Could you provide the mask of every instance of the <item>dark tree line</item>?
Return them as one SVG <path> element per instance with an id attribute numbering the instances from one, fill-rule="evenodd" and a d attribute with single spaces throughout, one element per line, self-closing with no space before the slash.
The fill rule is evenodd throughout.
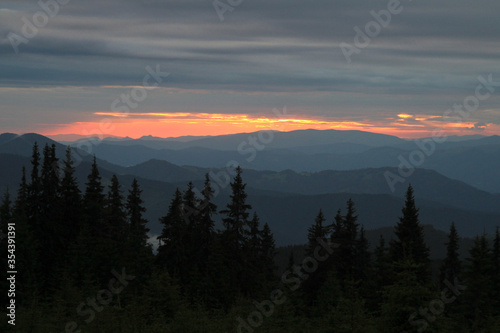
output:
<path id="1" fill-rule="evenodd" d="M 302 307 L 314 309 L 306 313 L 330 317 L 325 324 L 335 328 L 335 332 L 493 332 L 500 330 L 500 283 L 500 237 L 498 227 L 492 243 L 485 235 L 476 237 L 474 245 L 469 252 L 469 257 L 463 262 L 459 255 L 459 236 L 454 223 L 451 224 L 448 240 L 446 258 L 440 262 L 437 272 L 433 274 L 429 251 L 424 239 L 423 228 L 419 220 L 419 211 L 415 203 L 412 185 L 407 190 L 401 218 L 394 228 L 394 237 L 389 243 L 381 236 L 378 244 L 372 253 L 364 233 L 364 228 L 359 226 L 353 202 L 349 198 L 345 215 L 339 210 L 331 224 L 326 223 L 326 219 L 321 210 L 309 230 L 306 256 L 313 256 L 319 238 L 334 245 L 333 255 L 323 266 L 319 266 L 315 274 L 303 284 Z"/>
<path id="2" fill-rule="evenodd" d="M 237 173 L 231 185 L 232 193 L 226 209 L 220 211 L 223 217 L 223 230 L 215 231 L 213 215 L 217 213 L 217 206 L 211 202 L 213 194 L 208 175 L 206 176 L 201 198 L 197 198 L 194 192 L 194 185 L 190 182 L 183 193 L 177 189 L 170 203 L 167 214 L 159 220 L 164 228 L 158 239 L 160 243 L 156 260 L 156 264 L 167 269 L 170 275 L 178 280 L 182 291 L 186 294 L 191 302 L 201 302 L 212 307 L 220 307 L 227 310 L 238 296 L 256 296 L 267 290 L 271 282 L 275 281 L 274 270 L 274 257 L 275 245 L 272 233 L 267 223 L 261 229 L 259 218 L 255 212 L 250 220 L 251 205 L 246 202 L 247 196 L 242 178 L 242 168 L 237 168 Z"/>
<path id="3" fill-rule="evenodd" d="M 196 193 L 193 183 L 189 182 L 184 190 L 177 189 L 170 201 L 165 200 L 165 214 L 160 220 L 163 232 L 157 237 L 158 247 L 156 254 L 150 245 L 142 191 L 136 178 L 125 191 L 115 174 L 104 183 L 94 159 L 82 192 L 79 188 L 69 147 L 63 161 L 58 161 L 54 145 L 44 147 L 41 153 L 35 143 L 29 171 L 24 168 L 17 196 L 6 191 L 0 203 L 0 227 L 4 234 L 10 221 L 16 224 L 16 243 L 18 332 L 64 332 L 67 323 L 75 322 L 82 332 L 200 332 L 236 331 L 238 323 L 235 319 L 255 312 L 257 301 L 266 299 L 274 288 L 288 289 L 275 266 L 275 244 L 269 224 L 262 222 L 248 201 L 241 168 L 237 168 L 227 205 L 220 210 L 213 202 L 214 191 L 207 175 L 201 192 Z M 466 261 L 459 257 L 459 234 L 452 222 L 446 249 L 446 259 L 431 262 L 413 192 L 410 185 L 392 240 L 381 237 L 372 252 L 363 227 L 359 225 L 355 205 L 352 200 L 329 221 L 321 209 L 308 230 L 305 257 L 316 257 L 318 247 L 328 245 L 333 250 L 315 267 L 305 272 L 292 253 L 288 265 L 289 271 L 304 278 L 299 289 L 286 291 L 286 302 L 275 309 L 255 331 L 270 332 L 482 332 L 500 332 L 500 237 L 498 228 L 493 240 L 484 235 L 477 237 Z M 101 291 L 109 287 L 112 272 L 123 269 L 134 279 L 108 303 L 95 303 L 93 320 L 87 320 L 76 309 L 86 302 L 97 302 Z M 222 220 L 221 230 L 216 229 L 217 214 Z M 1 283 L 2 290 L 8 289 L 5 278 Z M 6 250 L 6 238 L 2 238 L 1 245 Z M 2 305 L 6 302 L 6 293 L 2 293 Z M 7 255 L 1 258 L 5 268 Z"/>
<path id="4" fill-rule="evenodd" d="M 201 197 L 196 196 L 192 182 L 183 193 L 178 188 L 160 221 L 163 227 L 156 256 L 148 239 L 147 221 L 144 217 L 145 209 L 139 184 L 135 178 L 126 194 L 115 174 L 105 185 L 101 177 L 95 157 L 82 192 L 78 186 L 69 146 L 62 162 L 56 157 L 56 147 L 46 145 L 40 155 L 39 146 L 34 144 L 29 175 L 23 167 L 21 181 L 16 198 L 13 203 L 9 192 L 5 193 L 0 208 L 1 232 L 6 232 L 8 223 L 16 223 L 16 264 L 18 268 L 16 299 L 17 305 L 29 312 L 35 307 L 57 305 L 66 306 L 108 287 L 112 272 L 124 269 L 135 278 L 126 295 L 119 295 L 119 307 L 123 309 L 138 303 L 162 317 L 170 318 L 183 306 L 213 310 L 228 311 L 238 299 L 257 296 L 265 293 L 276 279 L 274 273 L 274 261 L 275 245 L 273 236 L 266 222 L 262 227 L 256 212 L 250 218 L 251 206 L 247 203 L 241 168 L 237 168 L 237 175 L 231 184 L 233 193 L 226 208 L 220 211 L 212 201 L 214 193 L 207 174 Z M 214 217 L 220 213 L 224 221 L 222 230 L 215 230 Z M 2 248 L 7 249 L 7 238 L 1 238 Z M 8 290 L 6 282 L 2 280 L 2 290 Z M 3 305 L 7 302 L 6 293 L 2 293 Z M 7 254 L 1 259 L 6 268 Z M 58 325 L 46 326 L 56 331 Z M 31 314 L 25 313 L 25 319 Z"/>
<path id="5" fill-rule="evenodd" d="M 106 190 L 102 183 L 95 159 L 88 177 L 84 194 L 79 189 L 71 156 L 71 149 L 67 149 L 64 161 L 60 163 L 56 155 L 55 145 L 45 145 L 42 157 L 37 144 L 34 144 L 31 162 L 31 171 L 28 178 L 24 168 L 21 182 L 15 202 L 11 206 L 9 193 L 4 200 L 3 208 L 7 213 L 1 220 L 3 226 L 10 221 L 16 222 L 17 256 L 17 264 L 19 268 L 18 282 L 20 286 L 18 301 L 22 304 L 34 298 L 46 299 L 51 297 L 68 278 L 74 286 L 82 286 L 87 283 L 99 285 L 108 281 L 111 269 L 121 267 L 127 264 L 132 268 L 147 267 L 147 262 L 152 260 L 152 249 L 147 243 L 147 221 L 141 216 L 145 211 L 141 197 L 141 191 L 135 179 L 126 197 L 115 175 Z"/>

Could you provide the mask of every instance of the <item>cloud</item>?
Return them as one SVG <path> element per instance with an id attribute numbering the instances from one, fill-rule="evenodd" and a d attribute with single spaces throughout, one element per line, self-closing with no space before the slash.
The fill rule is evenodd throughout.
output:
<path id="1" fill-rule="evenodd" d="M 263 0 L 245 1 L 226 14 L 221 23 L 211 1 L 177 0 L 163 1 L 147 0 L 71 1 L 59 9 L 28 43 L 19 45 L 19 54 L 15 53 L 7 37 L 10 32 L 22 35 L 23 17 L 32 21 L 33 15 L 42 10 L 35 0 L 4 0 L 0 6 L 0 97 L 3 101 L 0 112 L 10 115 L 5 126 L 19 126 L 28 119 L 41 119 L 31 123 L 33 127 L 56 123 L 64 118 L 67 123 L 90 120 L 95 112 L 110 112 L 110 103 L 122 93 L 119 89 L 141 85 L 146 66 L 159 66 L 172 74 L 140 107 L 137 113 L 172 112 L 261 114 L 285 104 L 295 111 L 313 116 L 330 117 L 332 121 L 376 123 L 401 114 L 417 115 L 394 123 L 417 126 L 430 116 L 439 116 L 452 104 L 473 92 L 478 75 L 491 73 L 496 69 L 500 51 L 497 40 L 500 30 L 497 20 L 500 3 L 484 0 L 472 2 L 464 0 L 444 1 L 423 0 L 415 1 L 401 0 L 403 11 L 392 17 L 389 25 L 347 64 L 339 46 L 341 42 L 354 43 L 355 26 L 362 28 L 374 18 L 369 12 L 387 9 L 387 0 L 361 1 L 335 1 Z M 15 102 L 6 89 L 19 88 L 14 95 L 22 97 Z M 492 108 L 498 107 L 498 99 L 489 99 Z M 471 121 L 490 121 L 487 117 Z"/>
<path id="2" fill-rule="evenodd" d="M 490 25 L 500 5 L 484 1 L 489 10 L 477 10 L 482 7 L 478 2 L 456 1 L 451 12 L 448 5 L 429 0 L 409 3 L 403 2 L 404 12 L 393 17 L 390 25 L 355 61 L 357 65 L 347 66 L 338 46 L 340 42 L 352 42 L 355 35 L 353 26 L 361 26 L 373 19 L 369 13 L 387 8 L 387 1 L 372 1 L 363 4 L 349 1 L 316 1 L 312 3 L 297 0 L 272 2 L 260 0 L 242 3 L 232 12 L 226 12 L 226 21 L 220 22 L 210 1 L 98 1 L 72 2 L 61 7 L 58 14 L 26 45 L 20 45 L 21 55 L 14 57 L 8 41 L 4 40 L 0 48 L 4 73 L 0 81 L 4 85 L 24 85 L 29 77 L 30 84 L 49 85 L 86 85 L 117 84 L 132 85 L 140 68 L 152 63 L 160 63 L 176 74 L 172 85 L 182 88 L 190 87 L 216 89 L 290 91 L 363 91 L 370 82 L 377 82 L 376 90 L 405 93 L 412 90 L 449 90 L 456 76 L 457 66 L 448 64 L 436 71 L 446 60 L 476 62 L 499 59 L 500 51 L 496 46 L 499 25 Z M 1 15 L 10 17 L 2 31 L 10 30 L 21 35 L 22 17 L 28 18 L 42 9 L 31 1 L 6 1 Z M 57 69 L 50 66 L 34 66 L 41 63 L 58 63 Z"/>
<path id="3" fill-rule="evenodd" d="M 469 127 L 468 129 L 476 131 L 484 131 L 488 125 L 489 124 L 487 124 L 483 122 L 477 122 L 479 123 L 475 123 L 473 127 Z"/>

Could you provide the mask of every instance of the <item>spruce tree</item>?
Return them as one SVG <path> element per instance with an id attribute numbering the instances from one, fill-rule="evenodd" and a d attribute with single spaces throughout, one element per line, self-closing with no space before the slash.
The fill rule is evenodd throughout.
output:
<path id="1" fill-rule="evenodd" d="M 116 175 L 113 175 L 109 186 L 107 198 L 105 203 L 106 225 L 106 234 L 116 239 L 124 239 L 125 234 L 126 216 L 124 204 L 124 197 L 121 189 L 121 185 Z"/>
<path id="2" fill-rule="evenodd" d="M 32 210 L 30 206 L 30 187 L 27 183 L 26 170 L 23 165 L 21 182 L 18 189 L 17 195 L 12 212 L 12 218 L 16 225 L 16 266 L 19 267 L 16 283 L 24 287 L 19 290 L 18 297 L 16 297 L 16 304 L 20 304 L 27 305 L 29 301 L 36 300 L 36 296 L 40 288 L 39 283 L 39 239 L 35 238 L 34 231 L 32 226 L 29 221 L 29 215 Z"/>
<path id="3" fill-rule="evenodd" d="M 81 264 L 76 256 L 76 247 L 82 226 L 82 216 L 83 212 L 82 201 L 82 194 L 78 186 L 78 182 L 75 176 L 75 169 L 71 154 L 71 147 L 66 147 L 65 156 L 62 167 L 62 176 L 59 195 L 60 201 L 59 207 L 60 211 L 60 220 L 59 229 L 63 236 L 61 240 L 61 246 L 60 251 L 65 254 L 61 266 L 63 270 L 60 276 L 64 276 L 68 285 L 74 282 L 75 279 L 69 279 L 77 273 L 73 268 Z"/>
<path id="4" fill-rule="evenodd" d="M 462 284 L 464 277 L 462 273 L 462 264 L 458 252 L 460 239 L 454 223 L 452 222 L 448 236 L 448 240 L 446 243 L 447 253 L 446 257 L 442 263 L 440 269 L 438 282 L 442 290 L 447 290 L 449 285 L 453 285 L 457 283 Z M 446 318 L 449 318 L 451 324 L 455 325 L 455 331 L 463 325 L 463 318 L 462 311 L 467 307 L 464 302 L 466 298 L 459 296 L 454 300 L 452 304 L 447 305 L 445 310 Z"/>
<path id="5" fill-rule="evenodd" d="M 459 238 L 454 222 L 452 222 L 449 233 L 448 238 L 448 242 L 446 243 L 447 249 L 447 255 L 441 266 L 440 271 L 440 284 L 444 287 L 445 281 L 449 281 L 450 283 L 454 283 L 455 279 L 460 277 L 461 273 L 461 263 L 458 252 L 459 248 Z"/>
<path id="6" fill-rule="evenodd" d="M 231 290 L 234 293 L 241 291 L 248 291 L 249 288 L 241 283 L 244 279 L 243 275 L 246 262 L 244 255 L 244 248 L 247 240 L 245 230 L 248 230 L 249 222 L 249 211 L 252 207 L 246 202 L 247 196 L 245 190 L 246 184 L 243 183 L 241 166 L 236 169 L 236 175 L 231 183 L 232 194 L 230 196 L 230 200 L 225 209 L 219 212 L 225 216 L 222 220 L 224 227 L 222 234 L 222 243 L 227 277 L 230 282 Z"/>
<path id="7" fill-rule="evenodd" d="M 149 229 L 147 226 L 147 220 L 142 216 L 146 211 L 142 197 L 141 199 L 142 192 L 136 178 L 134 178 L 129 191 L 125 208 L 127 212 L 129 221 L 130 229 L 129 237 L 131 240 L 132 249 L 137 250 L 148 247 L 148 235 Z"/>
<path id="8" fill-rule="evenodd" d="M 248 230 L 244 229 L 246 241 L 242 249 L 243 267 L 241 286 L 242 286 L 244 294 L 256 297 L 256 293 L 262 290 L 265 283 L 265 278 L 263 272 L 263 258 L 262 251 L 263 253 L 260 226 L 260 221 L 258 215 L 254 211 L 253 218 L 248 223 Z"/>
<path id="9" fill-rule="evenodd" d="M 27 212 L 28 222 L 32 229 L 36 238 L 40 237 L 41 232 L 40 229 L 41 201 L 41 193 L 42 187 L 40 177 L 40 155 L 37 143 L 35 141 L 33 148 L 31 162 L 32 167 L 30 175 L 31 180 L 27 187 Z"/>
<path id="10" fill-rule="evenodd" d="M 199 275 L 198 260 L 197 256 L 198 252 L 197 235 L 199 224 L 199 201 L 194 190 L 194 183 L 189 182 L 186 189 L 183 193 L 182 204 L 182 208 L 186 232 L 184 236 L 183 242 L 186 254 L 187 260 L 183 265 L 181 270 L 183 273 L 182 280 L 186 283 L 190 283 Z"/>
<path id="11" fill-rule="evenodd" d="M 189 182 L 186 189 L 183 194 L 183 213 L 187 227 L 190 233 L 196 229 L 198 223 L 199 211 L 199 200 L 196 196 L 194 189 L 194 184 L 191 182 Z"/>
<path id="12" fill-rule="evenodd" d="M 27 183 L 26 173 L 26 169 L 23 165 L 22 170 L 22 175 L 21 182 L 19 186 L 16 198 L 14 205 L 14 215 L 16 212 L 19 216 L 22 212 L 22 214 L 26 216 L 27 214 L 28 207 L 29 187 Z"/>
<path id="13" fill-rule="evenodd" d="M 396 268 L 392 284 L 384 288 L 382 293 L 383 301 L 381 305 L 379 320 L 379 331 L 384 332 L 388 331 L 393 332 L 422 332 L 426 330 L 430 332 L 441 332 L 438 330 L 431 330 L 436 322 L 429 322 L 425 316 L 429 317 L 429 301 L 441 299 L 440 293 L 435 293 L 425 284 L 421 280 L 418 275 L 422 267 L 417 264 L 410 258 L 406 258 L 395 263 Z"/>
<path id="14" fill-rule="evenodd" d="M 59 201 L 60 179 L 58 158 L 56 156 L 55 145 L 49 146 L 45 145 L 43 152 L 43 161 L 40 179 L 41 186 L 42 208 L 47 215 L 53 216 L 53 214 L 58 213 L 59 206 L 58 205 Z"/>
<path id="15" fill-rule="evenodd" d="M 358 228 L 359 224 L 357 223 L 358 215 L 356 215 L 356 211 L 352 199 L 347 200 L 347 211 L 346 215 L 341 217 L 337 216 L 336 219 L 336 225 L 334 228 L 336 231 L 334 238 L 338 245 L 337 249 L 335 251 L 335 265 L 338 276 L 342 286 L 344 282 L 349 281 L 354 282 L 356 277 L 355 270 L 355 264 L 357 260 L 358 234 Z"/>
<path id="16" fill-rule="evenodd" d="M 190 271 L 191 279 L 190 293 L 189 297 L 191 302 L 201 302 L 207 304 L 210 298 L 207 288 L 213 287 L 210 275 L 210 266 L 209 262 L 213 252 L 215 233 L 213 216 L 217 211 L 217 206 L 211 201 L 213 197 L 214 193 L 211 187 L 208 175 L 206 173 L 204 187 L 201 193 L 202 197 L 200 201 L 196 200 L 199 203 L 197 207 L 189 209 L 184 208 L 184 214 L 195 214 L 194 218 L 188 215 L 186 221 L 193 221 L 193 225 L 190 225 L 190 241 L 191 245 L 190 254 L 190 263 L 191 267 Z"/>
<path id="17" fill-rule="evenodd" d="M 391 255 L 394 262 L 410 260 L 421 267 L 417 277 L 423 281 L 427 281 L 430 279 L 429 258 L 429 250 L 425 243 L 423 228 L 420 224 L 419 219 L 419 211 L 415 204 L 413 188 L 410 184 L 406 193 L 405 205 L 402 210 L 402 216 L 399 221 L 394 230 L 397 239 L 391 242 Z"/>
<path id="18" fill-rule="evenodd" d="M 303 282 L 302 287 L 304 293 L 306 304 L 311 305 L 315 305 L 318 298 L 318 292 L 327 279 L 329 268 L 328 261 L 319 262 L 315 270 L 308 275 L 307 279 Z M 328 232 L 328 227 L 324 225 L 326 219 L 321 209 L 316 217 L 312 226 L 308 228 L 308 243 L 306 247 L 306 257 L 315 258 L 315 251 L 319 248 L 324 247 L 320 244 L 324 244 L 327 242 Z"/>
<path id="19" fill-rule="evenodd" d="M 145 207 L 143 206 L 144 202 L 141 196 L 142 192 L 138 183 L 137 179 L 134 179 L 129 190 L 125 207 L 128 218 L 128 223 L 127 246 L 126 250 L 127 256 L 127 266 L 129 266 L 134 275 L 137 275 L 138 283 L 143 283 L 151 273 L 152 269 L 153 259 L 152 246 L 148 242 L 148 235 L 149 229 L 147 226 L 148 221 L 142 216 L 146 211 Z"/>
<path id="20" fill-rule="evenodd" d="M 187 260 L 183 241 L 186 233 L 186 226 L 182 206 L 182 195 L 179 189 L 177 189 L 169 206 L 167 214 L 160 219 L 160 222 L 163 227 L 160 236 L 158 236 L 159 243 L 157 259 L 157 262 L 160 268 L 166 268 L 171 276 L 174 278 L 179 278 L 181 273 L 180 270 L 183 266 L 186 260 Z"/>
<path id="21" fill-rule="evenodd" d="M 330 237 L 332 243 L 335 244 L 340 245 L 341 240 L 343 237 L 344 222 L 344 218 L 341 213 L 341 209 L 338 209 L 333 221 L 332 225 L 330 227 L 331 232 Z"/>
<path id="22" fill-rule="evenodd" d="M 60 236 L 60 246 L 59 250 L 61 254 L 60 261 L 60 267 L 58 274 L 65 278 L 62 284 L 70 289 L 72 284 L 79 280 L 79 276 L 73 277 L 78 274 L 74 268 L 82 264 L 76 256 L 75 247 L 78 241 L 82 225 L 82 216 L 83 212 L 82 201 L 82 194 L 78 186 L 77 180 L 75 176 L 75 169 L 72 157 L 72 149 L 68 146 L 65 152 L 65 156 L 62 167 L 62 178 L 60 182 L 59 195 L 59 214 L 60 218 L 57 229 Z M 85 243 L 81 245 L 87 246 Z"/>
<path id="23" fill-rule="evenodd" d="M 91 235 L 95 237 L 101 237 L 103 230 L 104 208 L 105 199 L 104 188 L 101 182 L 101 177 L 97 166 L 97 162 L 95 156 L 91 167 L 91 171 L 87 178 L 86 187 L 83 199 L 84 207 L 85 226 L 89 229 Z"/>
<path id="24" fill-rule="evenodd" d="M 94 157 L 90 172 L 87 178 L 86 186 L 83 201 L 83 221 L 77 241 L 75 245 L 75 259 L 73 271 L 80 280 L 85 279 L 96 279 L 102 283 L 109 274 L 108 265 L 103 257 L 102 251 L 105 247 L 105 222 L 104 224 L 105 212 L 104 208 L 106 197 L 104 193 L 104 187 L 101 182 L 101 177 L 97 166 L 97 162 L 95 156 Z"/>
<path id="25" fill-rule="evenodd" d="M 43 160 L 40 179 L 41 188 L 40 195 L 40 225 L 38 231 L 39 232 L 40 244 L 44 251 L 45 255 L 41 257 L 42 278 L 45 282 L 44 290 L 47 292 L 52 291 L 60 284 L 61 271 L 66 255 L 63 248 L 67 234 L 66 230 L 61 228 L 60 185 L 58 160 L 56 156 L 55 145 L 50 146 L 46 144 L 43 150 Z"/>
<path id="26" fill-rule="evenodd" d="M 103 249 L 102 258 L 106 258 L 108 266 L 120 267 L 124 265 L 126 247 L 125 246 L 128 233 L 128 227 L 126 219 L 126 214 L 124 204 L 124 198 L 119 181 L 116 175 L 113 175 L 109 187 L 107 197 L 105 203 L 103 225 L 102 224 L 101 242 Z"/>
<path id="27" fill-rule="evenodd" d="M 463 315 L 467 320 L 470 326 L 469 331 L 480 331 L 486 327 L 488 319 L 493 309 L 490 307 L 492 294 L 494 291 L 491 276 L 492 270 L 491 253 L 491 249 L 485 234 L 481 236 L 476 236 L 473 247 L 470 249 L 465 272 L 466 281 L 464 283 L 467 288 L 464 293 L 463 297 L 465 308 L 463 311 Z"/>
<path id="28" fill-rule="evenodd" d="M 38 254 L 45 241 L 44 238 L 44 233 L 42 229 L 42 188 L 40 176 L 40 155 L 37 142 L 35 142 L 33 147 L 31 161 L 30 183 L 26 187 L 27 191 L 25 210 L 27 227 L 33 238 L 32 246 L 35 248 L 32 250 Z M 27 258 L 26 259 L 32 265 L 30 273 L 33 276 L 37 276 L 36 281 L 36 289 L 40 290 L 44 290 L 44 285 L 46 282 L 46 276 L 41 262 L 43 257 L 37 257 L 41 260 L 33 261 Z"/>
<path id="29" fill-rule="evenodd" d="M 306 256 L 314 257 L 314 252 L 317 247 L 320 243 L 320 241 L 326 242 L 328 233 L 328 227 L 324 225 L 326 219 L 321 209 L 320 209 L 318 214 L 315 219 L 314 224 L 308 228 L 308 243 L 306 249 Z"/>
<path id="30" fill-rule="evenodd" d="M 39 148 L 37 142 L 35 142 L 33 146 L 32 152 L 32 156 L 31 160 L 32 170 L 30 175 L 31 177 L 31 186 L 30 186 L 32 191 L 40 191 L 41 184 L 40 183 L 40 175 L 39 171 L 40 167 L 40 157 Z"/>
<path id="31" fill-rule="evenodd" d="M 82 204 L 82 199 L 81 192 L 78 186 L 77 180 L 75 176 L 75 170 L 74 163 L 71 156 L 71 148 L 68 146 L 65 153 L 65 158 L 62 171 L 63 175 L 60 188 L 60 197 L 61 203 L 60 207 L 61 211 L 61 217 L 62 227 L 66 233 L 66 237 L 67 242 L 64 247 L 67 248 L 72 241 L 75 240 L 78 235 L 81 226 Z"/>
<path id="32" fill-rule="evenodd" d="M 245 234 L 244 230 L 248 227 L 249 219 L 248 221 L 249 211 L 252 207 L 246 203 L 247 195 L 245 191 L 246 184 L 243 183 L 241 167 L 238 167 L 236 176 L 231 184 L 232 193 L 230 196 L 230 203 L 227 204 L 226 209 L 219 212 L 224 215 L 223 222 L 225 228 L 224 232 L 228 237 L 231 244 L 236 253 L 240 252 L 245 242 Z"/>
<path id="33" fill-rule="evenodd" d="M 274 259 L 276 251 L 276 247 L 274 237 L 268 223 L 265 223 L 260 233 L 261 237 L 261 259 L 263 272 L 265 279 L 267 283 L 273 282 L 275 278 L 275 268 Z"/>
<path id="34" fill-rule="evenodd" d="M 217 211 L 217 206 L 212 201 L 214 194 L 208 174 L 206 174 L 204 186 L 202 193 L 203 197 L 199 209 L 199 224 L 197 230 L 198 237 L 196 242 L 199 250 L 199 256 L 198 258 L 200 269 L 202 273 L 206 271 L 206 264 L 211 251 L 214 235 L 214 224 L 213 215 L 215 215 Z"/>
<path id="35" fill-rule="evenodd" d="M 371 259 L 371 255 L 369 251 L 370 244 L 366 238 L 365 233 L 364 226 L 361 226 L 359 233 L 359 237 L 356 241 L 355 246 L 355 251 L 354 274 L 354 281 L 360 281 L 367 282 L 368 278 L 370 275 L 372 266 Z"/>

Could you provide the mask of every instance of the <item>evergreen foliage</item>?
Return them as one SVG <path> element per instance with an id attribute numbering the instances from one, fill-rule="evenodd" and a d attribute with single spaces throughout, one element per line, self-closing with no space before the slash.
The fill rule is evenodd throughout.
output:
<path id="1" fill-rule="evenodd" d="M 401 262 L 410 261 L 419 265 L 418 276 L 419 280 L 427 281 L 430 279 L 429 258 L 429 249 L 425 244 L 423 228 L 419 220 L 419 210 L 415 204 L 413 187 L 409 184 L 406 194 L 404 207 L 402 209 L 402 215 L 394 229 L 395 234 L 397 238 L 390 243 L 391 254 L 393 262 Z"/>
<path id="2" fill-rule="evenodd" d="M 382 236 L 372 252 L 363 227 L 359 225 L 354 201 L 348 199 L 344 213 L 339 209 L 331 224 L 321 209 L 311 222 L 304 259 L 299 251 L 290 251 L 286 273 L 277 272 L 275 258 L 277 250 L 271 227 L 249 205 L 241 168 L 237 168 L 227 206 L 220 212 L 223 230 L 215 230 L 218 211 L 208 173 L 200 192 L 191 181 L 183 190 L 177 189 L 172 198 L 163 198 L 166 202 L 157 252 L 153 254 L 139 180 L 134 179 L 125 193 L 116 174 L 109 179 L 101 178 L 95 157 L 82 192 L 79 188 L 69 147 L 62 161 L 57 158 L 55 146 L 45 146 L 41 155 L 36 144 L 33 148 L 29 176 L 23 167 L 21 182 L 15 198 L 7 191 L 0 201 L 0 229 L 3 234 L 8 233 L 8 223 L 16 223 L 17 304 L 16 332 L 62 332 L 66 331 L 99 332 L 367 332 L 498 332 L 500 328 L 500 236 L 498 228 L 492 240 L 485 235 L 477 237 L 464 263 L 459 256 L 459 234 L 452 222 L 446 247 L 446 256 L 432 279 L 428 247 L 425 243 L 412 187 L 408 188 L 401 216 L 394 230 L 395 238 L 388 245 Z M 4 254 L 8 244 L 5 236 L 0 241 Z M 3 293 L 2 300 L 5 310 L 7 298 Z M 0 286 L 8 288 L 5 279 Z M 7 265 L 5 254 L 1 261 Z"/>

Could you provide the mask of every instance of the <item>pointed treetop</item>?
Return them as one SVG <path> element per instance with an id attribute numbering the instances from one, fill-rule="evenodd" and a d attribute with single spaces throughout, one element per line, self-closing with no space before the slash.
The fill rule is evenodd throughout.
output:
<path id="1" fill-rule="evenodd" d="M 91 189 L 94 190 L 99 190 L 99 192 L 102 192 L 103 188 L 101 184 L 101 178 L 99 170 L 97 164 L 96 158 L 94 155 L 93 162 L 91 167 L 91 171 L 87 178 L 88 180 L 86 184 L 87 186 L 87 190 Z"/>
<path id="2" fill-rule="evenodd" d="M 202 191 L 203 197 L 203 201 L 211 200 L 214 196 L 214 191 L 211 186 L 210 178 L 208 173 L 206 173 L 205 176 L 204 187 Z"/>
<path id="3" fill-rule="evenodd" d="M 21 211 L 26 203 L 26 202 L 28 195 L 28 187 L 26 177 L 26 169 L 24 165 L 22 168 L 22 173 L 21 182 L 18 190 L 16 199 L 15 203 L 15 207 L 21 209 Z"/>
<path id="4" fill-rule="evenodd" d="M 425 243 L 423 226 L 419 223 L 418 210 L 415 204 L 412 185 L 410 184 L 406 193 L 406 198 L 404 207 L 402 209 L 402 216 L 398 219 L 400 220 L 394 228 L 394 232 L 396 236 L 395 240 L 391 241 L 391 253 L 393 261 L 397 262 L 409 260 L 416 264 L 422 266 L 419 273 L 419 278 L 425 279 L 429 279 L 429 249 Z"/>
<path id="5" fill-rule="evenodd" d="M 31 183 L 35 185 L 38 185 L 39 181 L 39 174 L 40 158 L 40 154 L 37 142 L 35 142 L 33 146 L 32 157 L 31 162 L 32 166 L 31 179 Z"/>
<path id="6" fill-rule="evenodd" d="M 353 198 L 349 198 L 347 202 L 347 209 L 346 220 L 353 219 L 357 219 L 358 216 L 356 214 L 355 216 L 356 210 L 354 206 L 354 203 L 352 199 Z"/>
<path id="7" fill-rule="evenodd" d="M 320 208 L 319 212 L 316 218 L 315 219 L 316 225 L 320 227 L 324 226 L 323 225 L 323 222 L 327 219 L 324 216 L 324 215 L 321 208 Z"/>
<path id="8" fill-rule="evenodd" d="M 405 205 L 402 210 L 403 216 L 410 216 L 415 218 L 418 219 L 418 214 L 419 210 L 416 206 L 415 203 L 414 192 L 413 188 L 411 184 L 409 184 L 405 197 Z"/>
<path id="9" fill-rule="evenodd" d="M 66 192 L 66 195 L 70 195 L 67 193 L 71 193 L 75 196 L 80 195 L 80 190 L 78 187 L 77 180 L 75 176 L 75 169 L 71 154 L 71 148 L 68 146 L 66 149 L 64 162 L 63 169 L 63 177 L 61 182 L 63 191 Z"/>
<path id="10" fill-rule="evenodd" d="M 236 232 L 238 238 L 242 235 L 244 226 L 248 224 L 249 211 L 253 207 L 246 203 L 247 195 L 245 191 L 246 184 L 244 183 L 241 175 L 242 173 L 242 169 L 239 165 L 236 170 L 237 173 L 230 185 L 231 185 L 232 193 L 230 196 L 230 202 L 226 205 L 226 209 L 221 211 L 221 213 L 227 216 L 222 220 L 226 230 L 231 230 Z"/>
<path id="11" fill-rule="evenodd" d="M 454 281 L 461 273 L 461 264 L 458 251 L 459 249 L 459 238 L 454 222 L 452 222 L 448 236 L 448 240 L 445 244 L 447 247 L 447 253 L 446 257 L 441 266 L 440 271 L 440 281 L 442 284 L 446 280 L 450 281 Z"/>

